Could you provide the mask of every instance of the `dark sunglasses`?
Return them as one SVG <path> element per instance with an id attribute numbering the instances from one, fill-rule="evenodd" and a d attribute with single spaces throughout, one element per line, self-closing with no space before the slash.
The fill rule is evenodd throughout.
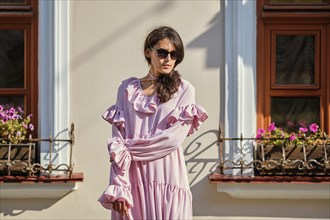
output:
<path id="1" fill-rule="evenodd" d="M 156 49 L 157 54 L 159 58 L 163 59 L 167 58 L 168 54 L 170 54 L 171 61 L 172 60 L 177 60 L 178 56 L 177 51 L 172 51 L 170 52 L 164 49 Z"/>

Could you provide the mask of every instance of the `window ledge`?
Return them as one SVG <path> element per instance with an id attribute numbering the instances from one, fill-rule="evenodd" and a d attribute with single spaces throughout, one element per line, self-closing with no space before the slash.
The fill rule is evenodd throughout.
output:
<path id="1" fill-rule="evenodd" d="M 211 183 L 217 183 L 217 192 L 224 192 L 235 198 L 258 199 L 330 199 L 330 176 L 318 177 L 298 177 L 278 176 L 274 177 L 268 176 L 249 177 L 239 176 L 226 176 L 218 174 L 211 174 L 209 177 Z"/>
<path id="2" fill-rule="evenodd" d="M 50 176 L 52 177 L 42 176 L 31 177 L 17 176 L 0 176 L 0 194 L 2 199 L 11 199 L 44 198 L 60 198 L 73 191 L 77 189 L 77 182 L 83 182 L 83 173 L 72 173 L 71 177 L 64 175 Z"/>

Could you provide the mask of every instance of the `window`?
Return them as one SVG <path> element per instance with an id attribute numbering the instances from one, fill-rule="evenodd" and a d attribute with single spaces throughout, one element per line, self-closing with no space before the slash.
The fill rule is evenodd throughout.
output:
<path id="1" fill-rule="evenodd" d="M 38 125 L 38 0 L 0 0 L 0 104 L 10 104 L 22 107 L 25 113 L 33 115 L 32 122 L 35 126 L 34 133 L 33 135 L 37 137 Z"/>
<path id="2" fill-rule="evenodd" d="M 324 132 L 330 133 L 330 95 L 329 91 L 330 83 L 330 51 L 329 47 L 330 43 L 330 1 L 326 0 L 266 0 L 257 2 L 257 87 L 257 126 L 266 128 L 271 122 L 275 122 L 278 127 L 282 127 L 288 130 L 292 128 L 313 123 L 317 123 Z"/>

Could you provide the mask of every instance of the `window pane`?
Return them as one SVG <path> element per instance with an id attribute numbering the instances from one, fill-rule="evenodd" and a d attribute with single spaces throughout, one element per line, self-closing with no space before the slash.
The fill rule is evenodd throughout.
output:
<path id="1" fill-rule="evenodd" d="M 21 107 L 23 111 L 25 109 L 24 104 L 24 96 L 0 96 L 0 105 L 4 106 L 6 109 L 9 105 L 9 107 Z"/>
<path id="2" fill-rule="evenodd" d="M 315 70 L 314 66 L 315 62 L 315 37 L 312 35 L 277 35 L 276 38 L 276 84 L 299 84 L 310 85 L 315 83 Z"/>
<path id="3" fill-rule="evenodd" d="M 24 88 L 24 30 L 0 30 L 0 88 Z"/>
<path id="4" fill-rule="evenodd" d="M 18 3 L 19 4 L 26 3 L 26 0 L 0 0 L 0 4 L 17 4 Z"/>
<path id="5" fill-rule="evenodd" d="M 271 121 L 275 123 L 278 127 L 286 128 L 288 130 L 295 130 L 301 126 L 307 126 L 312 123 L 316 123 L 320 126 L 320 97 L 303 97 L 299 98 L 295 97 L 271 97 Z"/>

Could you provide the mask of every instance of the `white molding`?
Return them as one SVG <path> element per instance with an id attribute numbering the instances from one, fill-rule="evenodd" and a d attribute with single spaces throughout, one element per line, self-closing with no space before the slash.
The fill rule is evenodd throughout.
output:
<path id="1" fill-rule="evenodd" d="M 229 0 L 225 0 L 224 4 L 225 26 L 225 75 L 224 79 L 225 89 L 223 90 L 225 99 L 223 104 L 224 112 L 224 118 L 221 123 L 224 130 L 222 136 L 229 137 L 240 137 L 241 133 L 246 137 L 253 137 L 256 129 L 256 3 L 252 0 L 239 0 L 235 1 Z M 241 156 L 234 149 L 235 145 L 225 141 L 225 159 L 236 159 L 235 155 Z M 243 152 L 247 161 L 251 161 L 253 158 L 251 149 L 247 149 L 247 152 Z M 253 172 L 248 169 L 244 174 L 248 175 Z"/>
<path id="2" fill-rule="evenodd" d="M 234 183 L 217 183 L 217 192 L 224 192 L 228 194 L 233 198 L 256 199 L 325 199 L 330 200 L 330 183 L 296 183 L 298 184 L 290 183 Z"/>
<path id="3" fill-rule="evenodd" d="M 77 189 L 77 182 L 68 182 L 66 183 L 40 183 L 42 184 L 34 183 L 0 183 L 0 191 L 1 199 L 31 199 L 38 198 L 36 199 L 47 198 L 60 198 L 73 191 Z"/>
<path id="4" fill-rule="evenodd" d="M 68 138 L 69 114 L 69 80 L 68 82 L 69 68 L 68 62 L 69 56 L 69 46 L 68 25 L 69 1 L 40 1 L 39 10 L 39 117 L 39 135 L 44 138 L 51 136 L 57 138 Z M 67 163 L 68 159 L 68 148 L 64 145 L 56 145 L 52 157 L 55 164 Z M 49 164 L 49 143 L 42 143 L 40 156 L 42 165 Z"/>
<path id="5" fill-rule="evenodd" d="M 69 17 L 69 1 L 54 1 L 54 64 L 55 62 L 54 69 L 54 131 L 53 135 L 57 138 L 68 138 L 69 114 L 69 56 L 69 27 L 68 23 Z M 59 163 L 68 163 L 68 154 L 69 148 L 59 144 L 56 147 L 55 151 L 59 151 Z"/>
<path id="6" fill-rule="evenodd" d="M 53 81 L 54 69 L 54 8 L 53 1 L 40 1 L 39 8 L 39 75 L 39 105 L 39 133 L 38 131 L 40 137 L 48 137 L 52 134 L 53 130 L 54 112 L 54 97 L 53 93 L 54 87 Z M 44 165 L 50 163 L 46 160 L 49 150 L 49 145 L 43 142 L 40 147 L 40 162 Z"/>

